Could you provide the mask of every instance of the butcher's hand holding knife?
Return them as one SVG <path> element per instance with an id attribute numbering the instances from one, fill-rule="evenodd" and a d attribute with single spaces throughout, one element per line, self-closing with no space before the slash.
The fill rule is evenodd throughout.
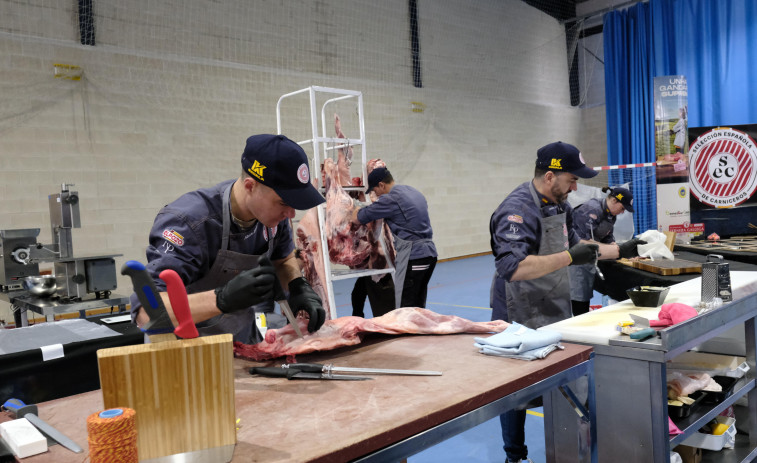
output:
<path id="1" fill-rule="evenodd" d="M 244 309 L 253 305 L 272 300 L 274 296 L 274 285 L 276 281 L 275 268 L 268 257 L 261 257 L 258 267 L 241 272 L 227 283 L 215 290 L 216 298 L 216 305 L 221 312 L 226 313 Z M 325 312 L 320 298 L 304 277 L 298 277 L 291 280 L 288 285 L 290 295 L 288 300 L 296 315 L 300 311 L 305 311 L 309 317 L 308 332 L 315 332 L 322 326 L 325 320 Z"/>

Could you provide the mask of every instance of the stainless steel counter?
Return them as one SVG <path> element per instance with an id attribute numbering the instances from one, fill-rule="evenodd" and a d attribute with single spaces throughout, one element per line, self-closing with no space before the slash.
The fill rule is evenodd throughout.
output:
<path id="1" fill-rule="evenodd" d="M 747 396 L 749 422 L 744 427 L 750 430 L 750 436 L 739 435 L 735 449 L 716 452 L 706 452 L 705 461 L 751 461 L 757 457 L 757 392 L 755 388 L 756 354 L 755 348 L 757 307 L 757 272 L 734 272 L 734 301 L 679 324 L 660 331 L 660 336 L 643 342 L 632 342 L 621 339 L 619 333 L 613 331 L 617 322 L 629 319 L 628 313 L 632 312 L 656 320 L 659 308 L 636 308 L 629 300 L 546 327 L 563 333 L 564 340 L 591 345 L 595 352 L 595 375 L 597 410 L 598 453 L 600 462 L 617 462 L 619 454 L 623 456 L 622 461 L 630 463 L 669 462 L 670 449 L 680 444 L 718 414 L 743 396 Z M 675 421 L 684 434 L 670 438 L 669 433 L 667 405 L 666 362 L 706 341 L 736 328 L 743 332 L 743 345 L 750 371 L 735 385 L 733 394 L 721 404 L 701 407 L 685 419 Z M 673 286 L 665 302 L 681 302 L 693 306 L 698 300 L 699 280 L 695 279 Z M 568 411 L 553 404 L 545 401 L 545 415 L 553 414 L 555 422 L 559 424 Z M 556 462 L 565 461 L 559 455 L 571 455 L 571 442 L 554 441 Z"/>

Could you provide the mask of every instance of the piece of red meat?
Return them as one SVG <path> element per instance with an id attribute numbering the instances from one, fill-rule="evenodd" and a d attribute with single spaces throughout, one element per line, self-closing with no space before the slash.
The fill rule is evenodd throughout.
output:
<path id="1" fill-rule="evenodd" d="M 439 314 L 423 308 L 399 308 L 379 317 L 368 319 L 360 317 L 348 316 L 326 321 L 319 331 L 307 335 L 299 339 L 290 324 L 278 330 L 267 330 L 264 342 L 252 345 L 234 342 L 234 350 L 235 356 L 243 359 L 261 361 L 286 356 L 289 362 L 294 361 L 294 356 L 318 351 L 326 351 L 345 346 L 359 344 L 365 334 L 372 332 L 397 335 L 402 334 L 432 334 L 437 335 L 461 333 L 487 333 L 504 331 L 510 324 L 500 320 L 485 322 L 475 322 L 456 316 Z M 307 319 L 297 319 L 303 332 L 307 333 Z"/>

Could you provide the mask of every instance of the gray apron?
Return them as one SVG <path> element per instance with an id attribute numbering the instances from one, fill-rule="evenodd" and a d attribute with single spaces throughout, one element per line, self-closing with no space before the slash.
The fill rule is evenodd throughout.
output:
<path id="1" fill-rule="evenodd" d="M 570 299 L 570 284 L 568 268 L 564 267 L 541 277 L 530 280 L 506 282 L 507 313 L 510 322 L 517 322 L 531 328 L 537 328 L 569 318 L 572 314 Z M 568 238 L 565 218 L 566 214 L 563 213 L 548 217 L 540 218 L 542 232 L 539 248 L 539 255 L 548 255 L 557 253 L 568 249 Z M 538 208 L 542 208 L 533 185 L 528 185 L 534 201 Z"/>
<path id="2" fill-rule="evenodd" d="M 596 272 L 596 267 L 592 264 L 583 264 L 585 265 L 570 266 L 569 270 L 571 289 L 571 300 L 587 302 L 591 300 L 593 296 L 593 289 Z M 602 220 L 598 225 L 596 231 L 592 234 L 594 239 L 599 242 L 609 235 L 613 230 L 614 224 L 606 220 Z M 606 198 L 602 203 L 603 210 L 607 209 Z"/>
<path id="3" fill-rule="evenodd" d="M 233 183 L 223 192 L 223 231 L 221 247 L 212 266 L 207 274 L 199 280 L 187 286 L 187 292 L 191 294 L 215 289 L 225 284 L 242 271 L 250 269 L 258 266 L 258 261 L 263 255 L 254 255 L 244 254 L 228 250 L 231 211 L 229 198 Z M 247 344 L 253 344 L 263 340 L 255 325 L 255 312 L 266 312 L 267 327 L 274 328 L 284 326 L 285 320 L 283 316 L 273 313 L 273 300 L 241 310 L 226 314 L 222 314 L 197 324 L 198 330 L 201 336 L 229 333 L 233 334 L 234 340 Z M 270 258 L 273 248 L 273 234 L 269 229 L 269 247 L 266 253 Z"/>
<path id="4" fill-rule="evenodd" d="M 396 252 L 395 263 L 394 281 L 395 289 L 395 301 L 396 309 L 400 307 L 405 278 L 407 271 L 413 244 L 416 243 L 429 242 L 433 239 L 422 239 L 414 241 L 405 240 L 400 238 L 396 235 L 392 234 L 394 240 L 394 244 Z"/>

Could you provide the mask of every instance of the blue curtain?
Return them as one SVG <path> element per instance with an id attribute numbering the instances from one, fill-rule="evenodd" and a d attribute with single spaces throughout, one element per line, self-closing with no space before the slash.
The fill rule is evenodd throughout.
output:
<path id="1" fill-rule="evenodd" d="M 651 0 L 624 10 L 605 14 L 603 33 L 604 47 L 608 153 L 609 165 L 654 162 L 654 125 L 652 81 L 655 76 L 685 75 L 688 86 L 688 126 L 731 125 L 757 123 L 757 89 L 749 76 L 757 76 L 757 0 Z M 636 230 L 656 229 L 656 197 L 635 202 L 634 219 Z M 643 183 L 644 178 L 635 179 L 634 194 L 656 189 Z"/>

